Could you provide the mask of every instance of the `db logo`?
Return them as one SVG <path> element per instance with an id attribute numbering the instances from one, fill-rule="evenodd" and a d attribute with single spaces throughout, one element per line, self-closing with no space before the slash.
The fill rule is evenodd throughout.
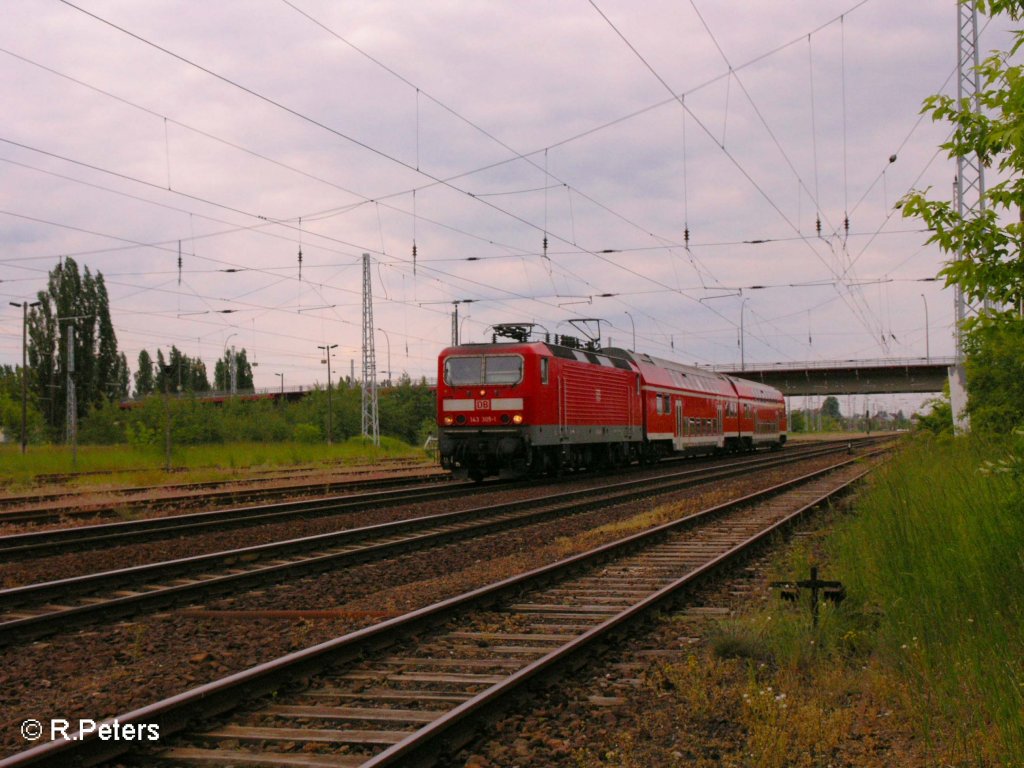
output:
<path id="1" fill-rule="evenodd" d="M 491 404 L 489 400 L 484 399 L 482 400 L 475 400 L 475 409 L 479 411 L 480 410 L 490 410 Z"/>

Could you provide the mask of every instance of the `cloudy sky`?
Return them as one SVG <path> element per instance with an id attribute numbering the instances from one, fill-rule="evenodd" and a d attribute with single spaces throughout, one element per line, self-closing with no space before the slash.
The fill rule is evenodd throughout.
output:
<path id="1" fill-rule="evenodd" d="M 246 348 L 260 387 L 310 385 L 327 377 L 317 345 L 336 344 L 335 370 L 360 376 L 362 253 L 370 253 L 378 370 L 434 376 L 437 353 L 451 341 L 453 301 L 458 304 L 462 340 L 484 340 L 493 322 L 534 322 L 553 333 L 570 333 L 572 318 L 601 318 L 604 341 L 694 363 L 757 363 L 917 357 L 952 354 L 953 294 L 932 280 L 944 257 L 892 206 L 912 186 L 948 197 L 955 167 L 937 148 L 947 129 L 918 114 L 926 95 L 954 89 L 956 7 L 951 0 L 673 0 L 445 1 L 201 0 L 4 0 L 0 61 L 0 362 L 20 362 L 20 312 L 7 303 L 32 298 L 64 255 L 105 274 L 120 347 L 133 367 L 139 350 L 177 347 L 212 364 L 228 344 Z M 1005 44 L 1006 21 L 995 20 L 982 35 L 983 51 Z"/>

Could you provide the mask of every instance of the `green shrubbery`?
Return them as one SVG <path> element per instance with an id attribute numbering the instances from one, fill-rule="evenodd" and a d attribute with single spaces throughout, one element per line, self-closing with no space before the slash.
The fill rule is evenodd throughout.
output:
<path id="1" fill-rule="evenodd" d="M 165 398 L 161 395 L 149 396 L 124 409 L 108 402 L 92 409 L 79 425 L 79 443 L 107 445 L 126 443 L 135 446 L 162 445 L 169 420 L 172 445 L 220 444 L 237 441 L 266 443 L 294 441 L 302 443 L 325 442 L 328 430 L 328 404 L 326 390 L 317 390 L 296 401 L 274 402 L 267 400 L 249 401 L 239 397 L 220 403 L 204 402 L 194 395 Z M 406 377 L 397 386 L 379 390 L 380 434 L 394 437 L 406 443 L 420 445 L 434 425 L 435 399 L 433 391 L 425 384 L 414 384 Z M 332 433 L 335 443 L 344 441 L 361 433 L 361 392 L 343 386 L 331 392 Z"/>

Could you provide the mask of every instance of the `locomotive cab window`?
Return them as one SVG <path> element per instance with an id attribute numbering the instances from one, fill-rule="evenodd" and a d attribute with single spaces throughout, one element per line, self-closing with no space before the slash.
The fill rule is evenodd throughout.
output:
<path id="1" fill-rule="evenodd" d="M 501 355 L 499 356 L 455 356 L 445 359 L 444 372 L 445 382 L 451 386 L 471 386 L 484 384 L 493 385 L 508 385 L 520 383 L 522 377 L 523 361 L 521 357 L 512 355 Z"/>
<path id="2" fill-rule="evenodd" d="M 540 358 L 540 378 L 542 384 L 549 384 L 549 358 Z"/>

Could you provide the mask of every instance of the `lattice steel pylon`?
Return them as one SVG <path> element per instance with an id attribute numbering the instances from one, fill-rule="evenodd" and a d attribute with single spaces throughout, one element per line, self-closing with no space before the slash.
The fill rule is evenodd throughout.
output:
<path id="1" fill-rule="evenodd" d="M 362 371 L 362 434 L 372 439 L 374 445 L 379 445 L 379 434 L 378 397 L 377 391 L 371 275 L 370 266 L 370 255 L 364 252 L 363 257 Z"/>
<path id="2" fill-rule="evenodd" d="M 975 1 L 957 2 L 957 93 L 958 107 L 981 112 L 978 40 L 978 16 Z M 956 432 L 969 431 L 969 420 L 966 414 L 966 380 L 963 364 L 963 322 L 971 315 L 977 315 L 982 307 L 969 304 L 961 287 L 957 284 L 954 289 L 956 349 L 957 364 L 950 369 L 951 401 Z M 960 220 L 975 218 L 985 209 L 985 190 L 984 167 L 977 154 L 958 155 L 954 194 Z M 965 254 L 958 252 L 955 259 L 965 258 Z"/>
<path id="3" fill-rule="evenodd" d="M 980 89 L 977 10 L 975 2 L 957 2 L 958 14 L 958 64 L 957 97 L 959 106 L 980 113 Z M 985 188 L 984 167 L 977 154 L 957 156 L 957 173 L 955 187 L 957 210 L 960 217 L 974 218 L 985 209 Z M 961 289 L 958 285 L 955 290 L 956 310 L 957 357 L 962 360 L 963 352 L 961 323 L 972 313 L 977 314 L 979 307 L 969 305 Z M 956 259 L 964 258 L 964 254 L 958 252 Z"/>

